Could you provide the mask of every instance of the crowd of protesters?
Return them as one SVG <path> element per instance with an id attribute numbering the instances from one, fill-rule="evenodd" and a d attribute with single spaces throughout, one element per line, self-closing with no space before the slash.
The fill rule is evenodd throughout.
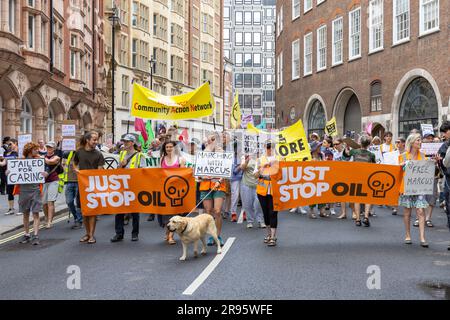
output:
<path id="1" fill-rule="evenodd" d="M 233 139 L 228 132 L 207 134 L 203 142 L 193 138 L 190 142 L 183 142 L 179 139 L 177 126 L 173 126 L 166 130 L 160 130 L 157 135 L 144 150 L 133 133 L 125 135 L 120 142 L 109 148 L 98 144 L 99 135 L 95 132 L 88 132 L 79 139 L 76 151 L 61 152 L 61 143 L 39 141 L 26 143 L 22 154 L 18 155 L 18 144 L 16 139 L 4 137 L 2 147 L 4 151 L 0 158 L 0 193 L 8 195 L 9 208 L 5 215 L 22 214 L 25 233 L 20 242 L 39 244 L 39 212 L 44 211 L 44 228 L 51 229 L 58 195 L 64 191 L 67 206 L 74 219 L 73 230 L 85 228 L 85 235 L 81 236 L 80 243 L 96 244 L 95 231 L 97 220 L 96 216 L 82 216 L 77 179 L 78 171 L 103 168 L 105 152 L 119 155 L 118 167 L 129 169 L 147 167 L 144 152 L 150 157 L 158 154 L 160 168 L 168 169 L 186 167 L 188 162 L 194 162 L 196 152 L 200 150 L 215 152 L 235 152 L 231 179 L 208 177 L 197 178 L 197 212 L 211 214 L 215 219 L 219 241 L 223 246 L 222 233 L 223 219 L 237 222 L 239 217 L 246 222 L 246 229 L 257 227 L 268 230 L 263 242 L 269 246 L 277 246 L 278 212 L 273 209 L 271 174 L 278 170 L 278 158 L 275 153 L 275 143 L 270 140 L 265 142 L 263 154 L 238 154 L 237 149 L 240 142 Z M 398 208 L 402 206 L 405 229 L 404 244 L 412 244 L 410 228 L 413 209 L 417 213 L 413 226 L 418 227 L 420 245 L 425 248 L 429 246 L 425 236 L 425 229 L 433 227 L 432 216 L 434 206 L 443 208 L 450 222 L 449 190 L 450 174 L 450 155 L 447 151 L 450 144 L 450 122 L 445 122 L 440 128 L 441 137 L 430 133 L 422 137 L 419 131 L 413 130 L 408 137 L 394 138 L 391 132 L 385 132 L 382 138 L 364 133 L 352 140 L 358 147 L 348 145 L 348 137 L 321 137 L 315 132 L 308 137 L 312 161 L 348 161 L 376 163 L 375 154 L 369 150 L 374 146 L 378 146 L 381 154 L 394 151 L 399 152 L 399 165 L 404 166 L 407 161 L 431 159 L 436 163 L 434 195 L 414 196 L 399 195 L 398 207 L 391 207 L 392 215 L 397 215 Z M 340 220 L 347 219 L 347 214 L 350 210 L 356 226 L 370 227 L 372 218 L 376 215 L 374 206 L 357 203 L 320 203 L 304 208 L 293 208 L 290 212 L 308 215 L 312 219 L 322 218 L 329 219 L 335 216 Z M 7 185 L 8 160 L 19 158 L 43 158 L 45 162 L 45 184 Z M 132 219 L 132 241 L 138 241 L 140 219 L 139 213 L 119 214 L 115 216 L 115 233 L 110 242 L 118 242 L 124 239 L 124 226 Z M 428 158 L 420 151 L 422 142 L 443 142 L 438 153 Z M 165 229 L 164 241 L 171 245 L 177 244 L 173 234 L 165 228 L 170 216 L 156 215 L 158 224 Z M 33 235 L 29 231 L 29 214 L 33 215 Z M 19 195 L 19 209 L 14 208 L 14 196 Z M 154 215 L 148 215 L 147 221 L 154 221 Z M 214 239 L 208 238 L 208 245 L 214 245 Z M 183 153 L 192 156 L 189 160 L 184 158 Z M 242 212 L 237 212 L 240 201 Z"/>

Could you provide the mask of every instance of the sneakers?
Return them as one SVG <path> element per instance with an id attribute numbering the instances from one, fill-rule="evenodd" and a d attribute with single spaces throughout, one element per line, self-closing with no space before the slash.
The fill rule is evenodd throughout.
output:
<path id="1" fill-rule="evenodd" d="M 305 209 L 301 207 L 300 210 L 301 214 L 306 215 L 308 213 L 306 209 L 305 211 Z"/>
<path id="2" fill-rule="evenodd" d="M 331 208 L 330 211 L 331 215 L 336 215 L 336 212 L 334 208 Z"/>
<path id="3" fill-rule="evenodd" d="M 3 214 L 6 215 L 11 215 L 15 213 L 14 209 L 9 208 L 7 212 Z"/>
<path id="4" fill-rule="evenodd" d="M 82 223 L 78 221 L 75 221 L 74 225 L 70 228 L 73 230 L 77 230 L 82 228 Z"/>
<path id="5" fill-rule="evenodd" d="M 416 219 L 413 225 L 415 227 L 419 227 L 419 221 L 420 220 Z"/>
<path id="6" fill-rule="evenodd" d="M 392 208 L 392 215 L 397 215 L 397 209 L 396 208 Z"/>
<path id="7" fill-rule="evenodd" d="M 38 245 L 40 244 L 39 239 L 39 237 L 35 235 L 34 234 L 31 240 L 32 245 Z"/>
<path id="8" fill-rule="evenodd" d="M 139 240 L 138 235 L 137 234 L 133 234 L 131 240 L 131 241 L 135 242 Z"/>
<path id="9" fill-rule="evenodd" d="M 31 240 L 31 239 L 30 235 L 24 235 L 21 240 L 20 243 L 25 244 L 30 242 Z"/>
<path id="10" fill-rule="evenodd" d="M 123 240 L 123 235 L 117 235 L 117 234 L 112 238 L 109 240 L 114 243 L 114 242 L 118 242 Z"/>
<path id="11" fill-rule="evenodd" d="M 237 222 L 237 215 L 234 211 L 231 215 L 231 222 Z"/>
<path id="12" fill-rule="evenodd" d="M 221 246 L 225 245 L 224 244 L 223 240 L 222 240 L 221 236 L 218 236 L 218 240 L 219 240 Z"/>
<path id="13" fill-rule="evenodd" d="M 252 223 L 248 223 L 247 226 L 248 230 L 249 229 L 253 228 L 253 224 Z"/>
<path id="14" fill-rule="evenodd" d="M 267 227 L 265 223 L 264 222 L 260 222 L 259 224 L 259 228 L 266 228 Z"/>
<path id="15" fill-rule="evenodd" d="M 214 237 L 209 237 L 207 244 L 207 246 L 213 246 L 215 243 L 214 239 L 212 238 Z"/>
<path id="16" fill-rule="evenodd" d="M 16 215 L 19 216 L 23 215 L 23 213 L 21 212 L 17 212 Z"/>
<path id="17" fill-rule="evenodd" d="M 289 211 L 291 213 L 297 213 L 297 208 L 294 208 Z"/>

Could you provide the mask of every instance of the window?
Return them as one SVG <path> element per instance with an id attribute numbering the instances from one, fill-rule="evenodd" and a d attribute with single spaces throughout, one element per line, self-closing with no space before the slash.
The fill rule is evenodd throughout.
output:
<path id="1" fill-rule="evenodd" d="M 241 11 L 236 11 L 235 14 L 235 24 L 238 25 L 242 25 L 243 23 L 243 12 Z"/>
<path id="2" fill-rule="evenodd" d="M 42 22 L 41 27 L 41 42 L 40 44 L 41 48 L 41 52 L 45 54 L 47 51 L 46 39 L 47 39 L 46 35 L 47 29 L 47 22 Z"/>
<path id="3" fill-rule="evenodd" d="M 228 6 L 224 7 L 224 19 L 225 21 L 229 21 L 230 19 L 230 7 L 226 7 Z"/>
<path id="4" fill-rule="evenodd" d="M 16 10 L 16 0 L 9 0 L 8 20 L 9 22 L 8 27 L 9 25 L 9 31 L 14 34 L 15 32 Z"/>
<path id="5" fill-rule="evenodd" d="M 317 0 L 317 5 L 318 5 L 324 2 L 326 0 Z"/>
<path id="6" fill-rule="evenodd" d="M 381 83 L 380 81 L 376 81 L 371 84 L 371 111 L 373 112 L 382 110 L 382 98 L 381 87 Z"/>
<path id="7" fill-rule="evenodd" d="M 272 85 L 274 84 L 273 75 L 274 74 L 265 74 L 264 77 L 264 84 L 267 85 Z"/>
<path id="8" fill-rule="evenodd" d="M 371 0 L 369 3 L 369 52 L 374 52 L 383 49 L 383 0 Z"/>
<path id="9" fill-rule="evenodd" d="M 262 105 L 261 104 L 262 96 L 260 95 L 253 95 L 253 108 L 261 108 Z"/>
<path id="10" fill-rule="evenodd" d="M 269 57 L 266 57 L 265 60 L 265 68 L 269 69 L 273 68 L 273 58 Z"/>
<path id="11" fill-rule="evenodd" d="M 253 34 L 253 45 L 256 46 L 260 46 L 262 45 L 261 38 L 261 33 L 257 32 L 256 32 L 254 33 Z"/>
<path id="12" fill-rule="evenodd" d="M 224 32 L 223 41 L 228 42 L 230 41 L 230 29 L 228 28 L 224 28 Z"/>
<path id="13" fill-rule="evenodd" d="M 283 84 L 283 52 L 280 52 L 280 53 L 277 59 L 277 66 L 276 64 L 277 70 L 277 86 L 278 90 Z"/>
<path id="14" fill-rule="evenodd" d="M 22 100 L 22 111 L 20 117 L 21 129 L 21 133 L 24 134 L 28 134 L 32 133 L 32 109 L 30 104 L 26 98 L 25 96 Z"/>
<path id="15" fill-rule="evenodd" d="M 351 60 L 357 58 L 361 56 L 361 8 L 357 8 L 349 13 L 349 31 L 350 29 L 349 36 L 349 59 Z"/>
<path id="16" fill-rule="evenodd" d="M 253 88 L 261 88 L 262 83 L 261 76 L 263 75 L 259 74 L 254 74 L 253 77 Z"/>
<path id="17" fill-rule="evenodd" d="M 132 26 L 137 26 L 138 24 L 138 8 L 139 4 L 137 2 L 133 2 L 132 9 Z"/>
<path id="18" fill-rule="evenodd" d="M 252 12 L 250 11 L 245 11 L 244 14 L 244 24 L 247 25 L 251 25 L 252 23 Z"/>
<path id="19" fill-rule="evenodd" d="M 261 15 L 262 17 L 261 11 L 254 11 L 253 14 L 253 24 L 256 25 L 261 25 Z"/>
<path id="20" fill-rule="evenodd" d="M 62 23 L 60 22 L 55 18 L 54 20 L 53 29 L 53 50 L 54 64 L 54 68 L 56 68 L 60 70 L 63 70 L 63 46 L 62 27 Z"/>
<path id="21" fill-rule="evenodd" d="M 34 40 L 35 34 L 35 16 L 33 15 L 29 15 L 28 18 L 28 48 L 30 49 L 34 49 L 35 39 Z"/>
<path id="22" fill-rule="evenodd" d="M 252 74 L 244 74 L 244 88 L 252 88 Z"/>
<path id="23" fill-rule="evenodd" d="M 252 95 L 250 94 L 245 94 L 244 96 L 243 107 L 246 108 L 251 109 L 253 107 L 252 102 Z"/>
<path id="24" fill-rule="evenodd" d="M 250 32 L 245 32 L 244 35 L 244 46 L 252 46 L 252 33 Z"/>
<path id="25" fill-rule="evenodd" d="M 273 42 L 271 41 L 266 41 L 264 42 L 265 46 L 265 51 L 272 51 L 273 49 Z"/>
<path id="26" fill-rule="evenodd" d="M 273 9 L 269 8 L 266 8 L 265 10 L 265 14 L 266 18 L 270 19 L 273 18 Z"/>
<path id="27" fill-rule="evenodd" d="M 238 88 L 242 88 L 243 86 L 243 74 L 239 73 L 236 73 L 235 76 L 235 87 Z"/>
<path id="28" fill-rule="evenodd" d="M 252 54 L 250 53 L 245 53 L 244 56 L 244 67 L 252 67 Z"/>
<path id="29" fill-rule="evenodd" d="M 296 20 L 295 19 L 300 17 L 300 0 L 292 0 L 292 20 Z"/>
<path id="30" fill-rule="evenodd" d="M 283 6 L 281 6 L 277 18 L 277 36 L 279 36 L 283 29 Z"/>
<path id="31" fill-rule="evenodd" d="M 53 109 L 50 105 L 48 109 L 47 129 L 47 137 L 48 141 L 53 141 L 55 137 L 55 117 Z"/>
<path id="32" fill-rule="evenodd" d="M 238 67 L 242 67 L 243 65 L 243 54 L 241 53 L 235 53 L 235 66 Z"/>
<path id="33" fill-rule="evenodd" d="M 335 65 L 343 62 L 343 18 L 341 17 L 339 18 L 334 20 L 332 24 L 332 46 L 333 44 L 332 53 L 332 64 Z"/>
<path id="34" fill-rule="evenodd" d="M 123 107 L 127 107 L 129 104 L 129 77 L 125 75 L 122 75 L 122 105 Z"/>
<path id="35" fill-rule="evenodd" d="M 243 33 L 241 32 L 236 32 L 235 35 L 235 45 L 238 46 L 242 46 L 243 44 Z"/>
<path id="36" fill-rule="evenodd" d="M 298 79 L 300 76 L 300 39 L 298 39 L 293 42 L 292 43 L 292 80 Z"/>
<path id="37" fill-rule="evenodd" d="M 137 53 L 138 47 L 137 49 L 138 44 L 138 40 L 137 39 L 133 39 L 132 42 L 132 67 L 136 68 L 137 66 L 137 59 L 138 51 Z"/>
<path id="38" fill-rule="evenodd" d="M 320 71 L 326 69 L 327 61 L 326 63 L 327 57 L 327 26 L 321 26 L 317 31 L 317 71 Z"/>
<path id="39" fill-rule="evenodd" d="M 304 13 L 305 13 L 312 9 L 313 4 L 312 0 L 304 0 Z"/>
<path id="40" fill-rule="evenodd" d="M 409 28 L 410 30 L 410 19 L 409 14 L 410 16 L 409 0 L 395 0 L 393 3 L 394 9 L 393 7 L 394 12 L 393 15 L 394 19 L 393 24 L 393 40 L 394 44 L 399 43 L 397 42 L 405 41 L 409 40 L 410 33 Z"/>
<path id="41" fill-rule="evenodd" d="M 426 34 L 434 31 L 439 30 L 439 0 L 420 0 L 420 35 Z"/>
<path id="42" fill-rule="evenodd" d="M 273 26 L 272 24 L 268 24 L 266 25 L 265 26 L 265 34 L 268 35 L 273 35 Z"/>
<path id="43" fill-rule="evenodd" d="M 71 41 L 70 46 L 71 44 L 70 57 L 70 77 L 72 78 L 76 78 L 77 76 L 77 67 L 78 69 L 77 62 L 77 54 L 75 50 L 74 50 L 77 46 L 77 38 L 75 35 L 71 35 Z"/>
<path id="44" fill-rule="evenodd" d="M 319 100 L 315 100 L 313 104 L 309 113 L 308 120 L 308 136 L 314 132 L 322 136 L 324 135 L 324 130 L 326 122 L 326 118 L 324 109 L 322 104 Z"/>
<path id="45" fill-rule="evenodd" d="M 312 50 L 313 52 L 312 43 L 312 33 L 310 33 L 304 36 L 304 75 L 307 75 L 312 74 Z"/>
<path id="46" fill-rule="evenodd" d="M 256 67 L 260 67 L 262 66 L 261 61 L 261 55 L 262 57 L 261 53 L 254 53 L 253 56 L 253 66 Z"/>

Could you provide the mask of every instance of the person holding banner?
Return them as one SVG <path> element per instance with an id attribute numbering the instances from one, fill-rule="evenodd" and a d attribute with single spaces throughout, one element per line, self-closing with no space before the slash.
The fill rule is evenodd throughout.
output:
<path id="1" fill-rule="evenodd" d="M 175 148 L 177 148 L 176 142 L 172 141 L 168 141 L 163 144 L 161 150 L 161 168 L 163 169 L 182 168 L 186 167 L 186 163 L 185 159 L 179 156 L 179 150 Z M 163 228 L 165 228 L 172 215 L 158 215 L 158 221 Z M 173 232 L 166 228 L 165 239 L 169 245 L 173 245 L 177 243 L 173 238 Z"/>
<path id="2" fill-rule="evenodd" d="M 17 185 L 19 189 L 19 209 L 23 214 L 24 235 L 19 243 L 25 244 L 30 242 L 34 245 L 40 245 L 38 234 L 40 221 L 39 214 L 42 209 L 41 189 L 42 185 L 37 183 L 27 184 Z M 39 145 L 30 141 L 29 143 L 25 144 L 23 151 L 23 155 L 25 159 L 35 159 L 40 158 L 39 151 Z M 29 223 L 30 211 L 33 215 L 33 235 L 31 238 L 29 231 Z"/>
<path id="3" fill-rule="evenodd" d="M 221 178 L 206 177 L 202 177 L 200 184 L 200 196 L 203 201 L 203 205 L 206 212 L 214 217 L 217 230 L 217 234 L 221 245 L 223 245 L 223 241 L 221 235 L 223 221 L 221 213 L 224 201 L 226 197 L 226 192 L 227 188 L 225 179 Z M 208 135 L 204 151 L 207 152 L 223 152 L 219 142 L 219 136 L 215 134 Z M 215 242 L 213 237 L 209 237 L 207 244 L 209 246 L 213 246 Z"/>
<path id="4" fill-rule="evenodd" d="M 314 140 L 313 141 L 309 143 L 311 153 L 313 162 L 314 161 L 323 161 L 324 155 L 321 151 L 322 143 L 318 141 Z M 317 219 L 317 217 L 314 211 L 314 209 L 317 205 L 319 212 L 320 217 L 328 218 L 330 216 L 325 212 L 326 204 L 319 203 L 321 204 L 314 204 L 309 206 L 310 210 L 309 214 L 309 218 L 313 219 Z"/>
<path id="5" fill-rule="evenodd" d="M 413 208 L 415 208 L 419 222 L 419 231 L 420 245 L 425 248 L 428 248 L 428 244 L 425 239 L 425 213 L 424 211 L 429 205 L 424 195 L 405 195 L 401 194 L 399 201 L 399 206 L 404 206 L 404 221 L 406 234 L 404 244 L 412 244 L 410 229 L 411 212 Z M 406 151 L 399 156 L 399 162 L 400 166 L 405 166 L 408 161 L 415 160 L 426 160 L 425 155 L 420 151 L 421 145 L 421 135 L 417 133 L 409 135 L 406 141 Z"/>
<path id="6" fill-rule="evenodd" d="M 90 131 L 84 134 L 80 140 L 80 148 L 76 152 L 74 156 L 72 165 L 76 173 L 78 174 L 80 170 L 103 169 L 105 162 L 102 152 L 96 149 L 98 138 L 98 133 Z M 84 222 L 86 233 L 80 240 L 81 243 L 95 244 L 96 240 L 94 236 L 96 224 L 96 216 L 84 216 Z M 78 189 L 77 204 L 80 209 L 81 208 L 80 195 Z"/>
<path id="7" fill-rule="evenodd" d="M 279 166 L 274 152 L 275 144 L 271 141 L 266 141 L 266 151 L 264 155 L 258 159 L 255 175 L 258 179 L 258 182 L 256 188 L 256 193 L 262 209 L 267 232 L 264 242 L 269 246 L 276 246 L 277 240 L 276 234 L 278 221 L 277 219 L 278 211 L 275 211 L 273 205 L 272 186 L 271 175 L 277 173 Z"/>
<path id="8" fill-rule="evenodd" d="M 7 165 L 8 159 L 17 159 L 18 157 L 18 141 L 15 139 L 11 139 L 7 142 L 8 147 L 1 161 L 0 162 L 0 166 L 5 167 L 5 170 L 7 170 Z M 14 194 L 13 196 L 14 185 L 11 185 L 7 184 L 6 187 L 6 192 L 8 196 L 8 200 L 9 208 L 5 215 L 11 215 L 15 213 L 14 206 Z"/>

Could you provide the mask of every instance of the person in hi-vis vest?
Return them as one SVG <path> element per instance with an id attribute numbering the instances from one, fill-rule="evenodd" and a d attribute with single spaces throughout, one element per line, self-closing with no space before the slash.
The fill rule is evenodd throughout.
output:
<path id="1" fill-rule="evenodd" d="M 127 134 L 122 140 L 124 144 L 124 149 L 120 152 L 119 159 L 119 164 L 118 168 L 134 169 L 135 168 L 146 168 L 146 160 L 143 154 L 136 150 L 136 140 L 135 136 L 131 134 Z M 124 222 L 125 214 L 116 214 L 115 219 L 115 230 L 116 234 L 111 240 L 111 242 L 115 242 L 122 241 L 124 236 Z M 139 213 L 131 213 L 132 219 L 132 241 L 138 241 L 139 227 Z"/>
<path id="2" fill-rule="evenodd" d="M 279 163 L 275 154 L 275 144 L 271 141 L 267 141 L 265 145 L 266 150 L 264 155 L 258 159 L 255 171 L 255 177 L 259 179 L 256 187 L 256 191 L 264 216 L 264 220 L 267 230 L 267 235 L 264 239 L 264 242 L 269 246 L 275 246 L 277 239 L 276 235 L 277 227 L 277 219 L 278 211 L 274 211 L 273 205 L 272 186 L 271 176 L 277 172 L 279 168 Z"/>

